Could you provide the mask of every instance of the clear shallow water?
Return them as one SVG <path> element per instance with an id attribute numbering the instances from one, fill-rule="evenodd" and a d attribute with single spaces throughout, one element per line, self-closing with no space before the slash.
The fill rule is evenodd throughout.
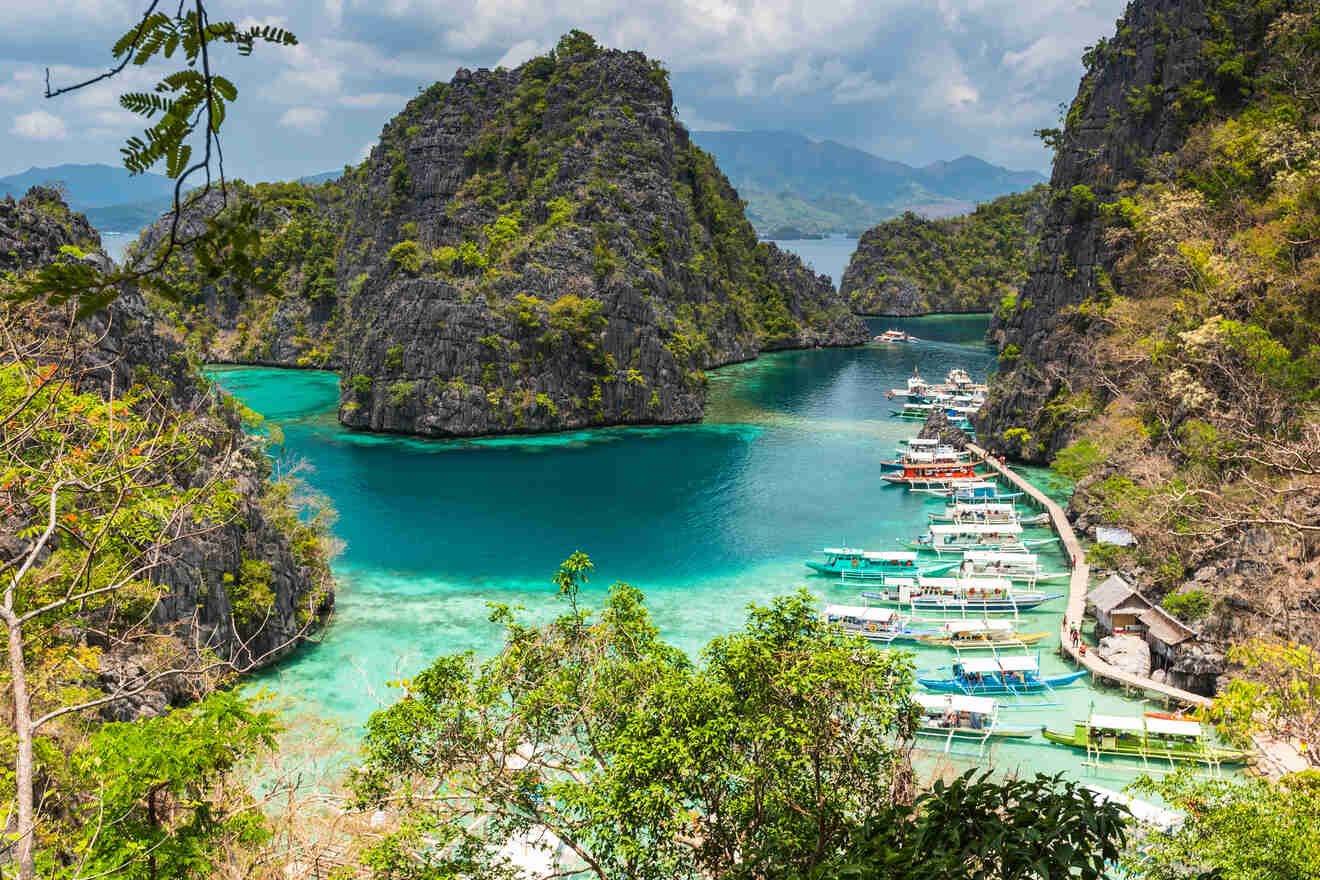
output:
<path id="1" fill-rule="evenodd" d="M 311 462 L 310 484 L 329 495 L 340 515 L 335 531 L 348 547 L 335 566 L 341 581 L 336 618 L 323 640 L 263 676 L 260 683 L 312 713 L 354 726 L 391 695 L 382 682 L 419 669 L 438 654 L 470 649 L 485 655 L 499 648 L 499 631 L 487 621 L 489 601 L 522 605 L 537 619 L 557 612 L 550 575 L 573 550 L 588 552 L 597 566 L 586 601 L 598 600 L 616 579 L 640 586 L 664 637 L 694 654 L 713 636 L 742 626 L 745 606 L 806 587 L 823 600 L 856 603 L 856 594 L 804 568 L 822 547 L 843 542 L 875 549 L 896 548 L 895 539 L 920 534 L 935 503 L 882 482 L 880 464 L 916 426 L 890 417 L 885 390 L 901 385 L 916 365 L 927 378 L 940 378 L 954 365 L 983 378 L 994 356 L 981 342 L 985 318 L 947 316 L 873 322 L 873 330 L 899 325 L 928 343 L 782 353 L 712 372 L 707 420 L 701 425 L 446 442 L 350 433 L 334 421 L 337 378 L 327 373 L 251 368 L 215 368 L 210 375 L 285 432 L 285 454 Z M 1057 692 L 1058 706 L 1004 713 L 1004 722 L 1069 728 L 1094 699 L 1098 711 L 1138 714 L 1140 705 L 1081 685 Z M 1077 754 L 1038 741 L 994 747 L 996 763 L 1002 769 L 1077 771 Z M 1063 599 L 1024 617 L 1024 630 L 1056 633 Z M 952 652 L 924 648 L 914 661 L 920 671 L 950 664 Z M 1053 634 L 1043 642 L 1041 665 L 1047 673 L 1064 671 Z M 1056 552 L 1047 567 L 1055 571 L 1067 564 Z"/>

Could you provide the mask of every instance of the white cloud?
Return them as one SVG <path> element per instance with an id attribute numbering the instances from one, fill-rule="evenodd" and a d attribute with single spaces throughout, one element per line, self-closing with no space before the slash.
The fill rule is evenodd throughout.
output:
<path id="1" fill-rule="evenodd" d="M 329 117 L 328 111 L 318 107 L 293 107 L 284 111 L 279 120 L 281 126 L 306 134 L 318 134 Z"/>
<path id="2" fill-rule="evenodd" d="M 679 121 L 690 131 L 726 131 L 735 130 L 735 126 L 727 122 L 716 121 L 702 117 L 695 108 L 687 105 L 681 105 L 677 108 Z"/>
<path id="3" fill-rule="evenodd" d="M 63 120 L 43 110 L 38 110 L 16 116 L 10 130 L 12 134 L 28 139 L 45 141 L 52 140 L 64 140 L 67 136 L 67 129 Z"/>
<path id="4" fill-rule="evenodd" d="M 509 48 L 494 66 L 512 69 L 538 55 L 544 54 L 551 46 L 543 45 L 535 40 L 522 40 Z"/>
<path id="5" fill-rule="evenodd" d="M 338 101 L 341 106 L 356 109 L 387 107 L 400 111 L 410 99 L 407 95 L 382 92 L 371 92 L 362 94 L 346 94 L 338 96 Z"/>

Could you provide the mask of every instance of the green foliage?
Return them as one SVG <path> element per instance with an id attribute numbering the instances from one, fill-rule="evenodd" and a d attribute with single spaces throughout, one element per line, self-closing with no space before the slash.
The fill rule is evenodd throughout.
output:
<path id="1" fill-rule="evenodd" d="M 593 298 L 581 298 L 572 294 L 565 294 L 550 305 L 548 310 L 552 327 L 568 334 L 580 343 L 589 342 L 607 323 L 602 315 L 603 303 Z"/>
<path id="2" fill-rule="evenodd" d="M 1183 592 L 1173 593 L 1165 597 L 1161 604 L 1170 613 L 1186 622 L 1195 622 L 1205 617 L 1209 612 L 1213 604 L 1212 598 L 1200 589 L 1194 589 Z"/>
<path id="3" fill-rule="evenodd" d="M 572 58 L 578 61 L 590 60 L 600 54 L 601 50 L 598 44 L 592 35 L 577 29 L 574 29 L 561 37 L 555 48 L 555 58 L 566 60 Z"/>
<path id="4" fill-rule="evenodd" d="M 910 284 L 917 287 L 918 307 L 924 311 L 989 311 L 997 305 L 1002 316 L 1011 315 L 1016 305 L 1017 290 L 1027 279 L 1027 256 L 1039 235 L 1029 231 L 1031 214 L 1040 211 L 1047 188 L 1041 185 L 1026 192 L 1003 196 L 980 206 L 965 216 L 941 220 L 927 220 L 910 212 L 876 226 L 863 236 L 849 268 L 849 302 L 854 312 L 883 312 L 892 308 L 893 299 Z"/>
<path id="5" fill-rule="evenodd" d="M 543 393 L 538 393 L 535 398 L 537 407 L 547 414 L 552 419 L 556 418 L 559 412 L 558 407 L 550 397 Z"/>
<path id="6" fill-rule="evenodd" d="M 386 350 L 385 365 L 386 369 L 390 371 L 395 372 L 402 370 L 403 366 L 403 349 L 401 344 L 397 344 L 390 347 Z"/>
<path id="7" fill-rule="evenodd" d="M 230 602 L 235 621 L 248 632 L 255 631 L 254 624 L 262 624 L 274 607 L 275 595 L 271 587 L 271 566 L 269 562 L 244 557 L 241 562 L 239 575 L 236 581 L 227 576 Z"/>
<path id="8" fill-rule="evenodd" d="M 96 796 L 65 803 L 75 811 L 65 817 L 63 847 L 43 850 L 42 877 L 112 876 L 126 880 L 154 880 L 159 877 L 211 879 L 222 865 L 224 843 L 250 848 L 270 837 L 263 816 L 242 784 L 236 785 L 228 777 L 246 760 L 274 749 L 278 729 L 273 712 L 258 711 L 233 692 L 218 692 L 191 706 L 143 721 L 105 724 L 71 757 L 72 773 L 80 789 Z"/>
<path id="9" fill-rule="evenodd" d="M 1244 675 L 1232 679 L 1217 697 L 1208 714 L 1221 734 L 1235 744 L 1248 745 L 1255 734 L 1262 732 L 1274 738 L 1295 742 L 1312 766 L 1320 765 L 1320 655 L 1309 645 L 1266 638 L 1254 638 L 1230 648 L 1227 659 L 1244 667 Z"/>
<path id="10" fill-rule="evenodd" d="M 373 381 L 371 377 L 363 374 L 358 374 L 353 376 L 350 381 L 349 386 L 354 393 L 360 396 L 368 395 L 371 391 L 373 386 Z"/>
<path id="11" fill-rule="evenodd" d="M 416 276 L 421 270 L 421 258 L 418 242 L 411 240 L 406 240 L 398 243 L 391 248 L 387 257 L 396 269 Z"/>
<path id="12" fill-rule="evenodd" d="M 1081 222 L 1089 219 L 1096 215 L 1098 201 L 1096 195 L 1088 186 L 1079 184 L 1074 186 L 1069 190 L 1068 199 L 1070 207 L 1071 217 L 1074 222 Z"/>
<path id="13" fill-rule="evenodd" d="M 1121 854 L 1127 835 L 1128 810 L 1111 802 L 1097 803 L 1093 794 L 1079 783 L 1039 774 L 1032 779 L 1014 779 L 1002 783 L 991 781 L 991 773 L 972 770 L 948 783 L 938 779 L 930 790 L 922 792 L 911 806 L 893 805 L 858 829 L 840 856 L 813 871 L 810 880 L 890 880 L 916 876 L 949 880 L 980 880 L 984 878 L 1013 878 L 1017 880 L 1050 880 L 1067 877 L 1101 880 Z"/>
<path id="14" fill-rule="evenodd" d="M 386 395 L 386 403 L 392 407 L 400 407 L 405 405 L 412 398 L 415 388 L 415 383 L 412 381 L 399 381 L 393 383 L 387 388 Z"/>
<path id="15" fill-rule="evenodd" d="M 1103 463 L 1105 455 L 1098 445 L 1088 438 L 1081 438 L 1058 452 L 1051 465 L 1054 470 L 1072 481 L 1077 481 L 1094 472 Z"/>
<path id="16" fill-rule="evenodd" d="M 698 665 L 660 639 L 637 589 L 617 583 L 597 616 L 578 606 L 578 593 L 592 566 L 580 552 L 565 562 L 554 580 L 568 609 L 545 627 L 525 625 L 507 606 L 495 606 L 491 619 L 505 628 L 507 649 L 480 663 L 470 653 L 441 658 L 403 685 L 408 698 L 371 716 L 364 741 L 366 763 L 356 775 L 355 788 L 364 807 L 397 796 L 408 811 L 402 832 L 388 836 L 373 852 L 372 864 L 382 877 L 421 857 L 434 876 L 459 869 L 469 876 L 486 876 L 502 842 L 539 824 L 586 853 L 603 877 L 664 880 L 705 876 L 782 876 L 810 871 L 846 842 L 850 829 L 883 812 L 890 803 L 889 778 L 897 756 L 888 738 L 909 731 L 913 716 L 903 695 L 912 673 L 903 655 L 880 652 L 825 627 L 806 592 L 751 609 L 743 631 L 711 641 Z M 476 834 L 466 809 L 449 809 L 449 799 L 428 796 L 439 787 L 487 819 Z M 569 754 L 557 746 L 576 742 Z"/>
<path id="17" fill-rule="evenodd" d="M 1011 364 L 1017 360 L 1021 355 L 1021 351 L 1020 347 L 1013 343 L 1009 343 L 999 352 L 998 359 L 1001 364 Z"/>
<path id="18" fill-rule="evenodd" d="M 1138 794 L 1157 795 L 1186 814 L 1185 820 L 1170 831 L 1152 830 L 1122 866 L 1131 877 L 1155 879 L 1215 877 L 1219 880 L 1308 880 L 1320 875 L 1320 836 L 1314 832 L 1320 825 L 1320 775 L 1315 770 L 1289 776 L 1276 783 L 1258 779 L 1216 779 L 1197 776 L 1186 770 L 1158 779 L 1143 777 L 1134 786 Z"/>

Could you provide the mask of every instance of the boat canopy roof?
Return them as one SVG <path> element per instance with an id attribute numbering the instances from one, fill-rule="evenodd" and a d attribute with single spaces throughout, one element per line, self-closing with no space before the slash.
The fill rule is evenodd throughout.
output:
<path id="1" fill-rule="evenodd" d="M 1142 732 L 1146 729 L 1143 718 L 1137 717 L 1101 715 L 1093 715 L 1088 722 L 1089 728 Z"/>
<path id="2" fill-rule="evenodd" d="M 978 673 L 1015 672 L 1037 671 L 1038 663 L 1035 658 L 1028 656 L 1020 657 L 994 657 L 974 658 L 962 661 L 961 666 L 965 672 Z"/>
<path id="3" fill-rule="evenodd" d="M 887 560 L 909 562 L 907 561 L 915 562 L 917 558 L 917 554 L 913 552 L 903 551 L 868 551 L 863 554 L 869 560 Z"/>
<path id="4" fill-rule="evenodd" d="M 827 604 L 822 612 L 829 617 L 849 617 L 869 622 L 884 623 L 892 619 L 896 613 L 891 609 L 871 606 L 863 606 Z"/>
<path id="5" fill-rule="evenodd" d="M 938 446 L 940 441 L 938 439 L 930 438 L 913 438 L 908 441 L 909 448 L 924 447 L 928 447 L 933 448 Z"/>
<path id="6" fill-rule="evenodd" d="M 914 586 L 918 583 L 917 579 L 909 577 L 887 576 L 884 580 L 885 586 Z"/>
<path id="7" fill-rule="evenodd" d="M 941 589 L 967 589 L 1008 591 L 1012 589 L 1012 580 L 1005 578 L 981 577 L 958 578 L 954 577 L 937 577 L 919 576 L 918 583 Z"/>
<path id="8" fill-rule="evenodd" d="M 995 633 L 1013 633 L 1013 623 L 1005 620 L 987 620 L 965 619 L 949 621 L 944 624 L 944 628 L 947 632 L 954 633 L 980 632 Z"/>
<path id="9" fill-rule="evenodd" d="M 1010 522 L 1008 523 L 974 523 L 952 524 L 937 524 L 929 526 L 931 535 L 988 534 L 1020 534 L 1022 530 L 1021 524 Z"/>
<path id="10" fill-rule="evenodd" d="M 1017 552 L 995 551 L 969 551 L 964 553 L 963 557 L 966 562 L 988 562 L 1011 563 L 1028 567 L 1036 567 L 1037 559 L 1035 554 Z"/>
<path id="11" fill-rule="evenodd" d="M 863 549 L 859 548 L 825 548 L 821 551 L 825 554 L 833 556 L 860 556 L 867 552 Z"/>
<path id="12" fill-rule="evenodd" d="M 969 695 L 913 693 L 911 699 L 927 710 L 941 711 L 949 709 L 960 712 L 966 712 L 978 714 L 992 714 L 995 710 L 997 701 L 991 698 L 971 696 Z"/>
<path id="13" fill-rule="evenodd" d="M 965 513 L 983 514 L 988 513 L 999 513 L 1010 514 L 1016 511 L 1015 505 L 1011 502 L 993 502 L 978 504 L 958 503 L 952 504 L 954 514 Z"/>
<path id="14" fill-rule="evenodd" d="M 1200 737 L 1204 735 L 1201 723 L 1193 721 L 1146 717 L 1146 729 L 1153 733 L 1169 735 Z"/>

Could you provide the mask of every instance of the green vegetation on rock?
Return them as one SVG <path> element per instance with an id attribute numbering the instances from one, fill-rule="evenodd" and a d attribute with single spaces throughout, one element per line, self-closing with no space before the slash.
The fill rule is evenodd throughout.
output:
<path id="1" fill-rule="evenodd" d="M 998 306 L 1013 308 L 1020 287 L 1027 277 L 1028 260 L 1039 236 L 1039 226 L 1047 189 L 1040 185 L 1027 192 L 1004 196 L 976 208 L 971 214 L 944 220 L 928 220 L 909 213 L 879 225 L 863 234 L 843 276 L 840 290 L 856 314 L 912 315 L 945 312 L 987 312 Z"/>

